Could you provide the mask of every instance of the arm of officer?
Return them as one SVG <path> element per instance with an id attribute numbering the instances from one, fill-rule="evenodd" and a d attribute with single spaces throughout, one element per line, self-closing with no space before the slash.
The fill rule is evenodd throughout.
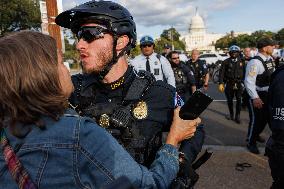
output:
<path id="1" fill-rule="evenodd" d="M 258 65 L 258 60 L 254 59 L 253 59 L 247 63 L 246 71 L 244 83 L 247 91 L 251 99 L 253 99 L 253 105 L 258 108 L 261 108 L 263 103 L 262 102 L 257 93 L 256 88 L 256 78 L 258 74 L 259 70 Z"/>
<path id="2" fill-rule="evenodd" d="M 206 90 L 208 90 L 209 77 L 209 73 L 208 68 L 206 64 L 206 62 L 204 59 L 203 70 L 203 74 L 205 75 L 204 88 Z"/>
<path id="3" fill-rule="evenodd" d="M 196 90 L 196 83 L 194 75 L 190 68 L 184 64 L 181 64 L 182 68 L 185 72 L 188 80 L 191 87 L 192 92 L 193 94 Z"/>
<path id="4" fill-rule="evenodd" d="M 161 56 L 161 61 L 163 72 L 167 80 L 168 81 L 166 82 L 174 87 L 176 87 L 174 73 L 171 66 L 169 62 L 165 57 Z"/>
<path id="5" fill-rule="evenodd" d="M 133 66 L 134 69 L 138 72 L 139 72 L 139 67 L 143 67 L 143 65 L 140 65 L 142 61 L 142 57 L 140 56 L 141 55 L 137 56 L 133 59 L 129 61 L 129 63 L 132 67 Z M 146 70 L 146 68 L 145 68 L 142 70 Z"/>
<path id="6" fill-rule="evenodd" d="M 221 65 L 219 73 L 219 84 L 223 84 L 224 82 L 225 68 L 226 60 L 224 60 Z"/>
<path id="7" fill-rule="evenodd" d="M 209 71 L 205 60 L 204 59 L 203 66 L 203 73 L 205 76 L 205 80 L 204 85 L 208 85 L 209 79 Z"/>

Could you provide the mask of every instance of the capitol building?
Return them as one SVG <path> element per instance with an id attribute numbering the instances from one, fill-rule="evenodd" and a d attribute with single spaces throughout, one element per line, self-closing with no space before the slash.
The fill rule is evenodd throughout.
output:
<path id="1" fill-rule="evenodd" d="M 191 22 L 189 28 L 189 34 L 180 37 L 185 42 L 186 46 L 186 51 L 192 51 L 193 49 L 197 49 L 201 51 L 215 51 L 215 44 L 218 39 L 219 39 L 226 35 L 224 34 L 206 33 L 206 28 L 202 17 L 201 17 L 197 12 L 193 18 L 192 16 Z"/>
<path id="2" fill-rule="evenodd" d="M 217 40 L 228 34 L 226 34 L 206 33 L 206 29 L 203 18 L 199 15 L 197 11 L 196 12 L 195 16 L 192 17 L 191 22 L 189 28 L 189 33 L 180 37 L 180 40 L 184 41 L 186 45 L 186 51 L 192 51 L 193 49 L 197 49 L 201 51 L 215 51 L 215 44 Z M 242 34 L 246 34 L 250 35 L 252 33 L 250 32 L 232 32 L 233 36 L 235 37 Z"/>

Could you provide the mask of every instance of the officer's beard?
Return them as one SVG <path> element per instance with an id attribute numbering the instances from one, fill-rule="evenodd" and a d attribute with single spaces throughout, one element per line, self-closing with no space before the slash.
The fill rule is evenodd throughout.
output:
<path id="1" fill-rule="evenodd" d="M 106 68 L 107 66 L 108 65 L 112 63 L 113 54 L 112 50 L 112 46 L 108 46 L 107 48 L 103 48 L 96 54 L 94 59 L 95 59 L 93 63 L 95 65 L 90 69 L 85 69 L 84 66 L 82 67 L 83 73 L 91 74 L 90 73 L 97 75 L 98 74 Z"/>
<path id="2" fill-rule="evenodd" d="M 179 66 L 177 65 L 179 64 L 176 64 L 172 62 L 170 62 L 172 67 L 174 68 Z"/>

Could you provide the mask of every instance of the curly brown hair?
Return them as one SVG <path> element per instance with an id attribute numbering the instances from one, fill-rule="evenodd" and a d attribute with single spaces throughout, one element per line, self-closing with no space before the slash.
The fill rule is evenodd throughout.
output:
<path id="1" fill-rule="evenodd" d="M 8 119 L 10 126 L 19 122 L 25 125 L 28 124 L 34 124 L 41 127 L 45 124 L 39 119 L 43 116 L 48 116 L 57 119 L 62 115 L 67 106 L 67 99 L 63 94 L 59 79 L 58 70 L 58 64 L 56 42 L 52 37 L 38 32 L 30 31 L 22 31 L 13 33 L 0 39 L 0 117 L 1 125 L 3 125 L 3 121 Z"/>

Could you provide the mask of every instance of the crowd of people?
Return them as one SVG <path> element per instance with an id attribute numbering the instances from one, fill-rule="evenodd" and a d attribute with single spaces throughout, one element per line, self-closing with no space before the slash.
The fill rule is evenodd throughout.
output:
<path id="1" fill-rule="evenodd" d="M 125 188 L 181 188 L 188 189 L 193 187 L 199 176 L 195 172 L 193 164 L 202 148 L 205 136 L 204 128 L 200 118 L 192 120 L 184 120 L 179 117 L 180 108 L 196 90 L 207 92 L 209 85 L 209 73 L 206 61 L 199 59 L 200 52 L 196 49 L 191 52 L 191 58 L 186 62 L 181 62 L 179 52 L 172 50 L 169 45 L 165 45 L 165 52 L 161 54 L 155 52 L 155 40 L 150 36 L 143 36 L 140 41 L 141 54 L 128 62 L 127 55 L 136 44 L 136 26 L 132 16 L 125 7 L 110 1 L 91 1 L 63 12 L 56 17 L 55 21 L 59 26 L 71 29 L 78 39 L 76 47 L 79 53 L 83 72 L 71 76 L 62 61 L 62 53 L 57 50 L 55 40 L 50 36 L 34 31 L 26 31 L 16 32 L 0 38 L 0 80 L 1 84 L 0 95 L 0 181 L 0 188 L 117 188 L 115 181 L 125 177 L 121 185 L 130 182 Z M 284 52 L 273 53 L 275 42 L 269 38 L 263 37 L 257 43 L 258 54 L 251 56 L 251 48 L 245 48 L 242 55 L 240 47 L 234 45 L 229 48 L 229 57 L 222 62 L 218 89 L 226 95 L 229 113 L 226 119 L 241 123 L 240 115 L 242 103 L 248 107 L 250 118 L 247 139 L 247 147 L 250 152 L 258 154 L 257 142 L 264 142 L 260 135 L 267 123 L 273 132 L 267 143 L 266 153 L 269 158 L 274 189 L 283 187 L 284 174 L 283 155 L 284 137 L 283 133 L 284 108 L 282 83 L 284 74 L 281 57 Z M 235 111 L 232 104 L 235 96 L 237 101 Z M 168 133 L 164 142 L 163 133 Z"/>

